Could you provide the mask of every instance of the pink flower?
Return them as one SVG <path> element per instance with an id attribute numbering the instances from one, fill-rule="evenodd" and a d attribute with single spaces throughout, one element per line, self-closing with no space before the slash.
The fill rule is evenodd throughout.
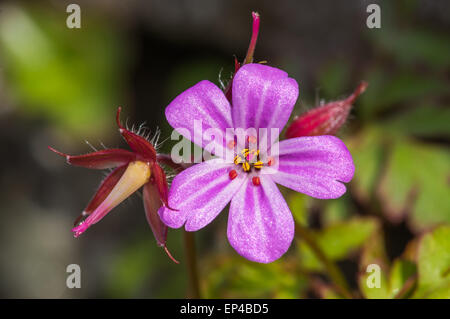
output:
<path id="1" fill-rule="evenodd" d="M 294 219 L 276 183 L 316 198 L 325 199 L 340 197 L 347 190 L 343 182 L 350 182 L 354 173 L 354 166 L 351 155 L 342 141 L 333 136 L 299 137 L 269 144 L 267 150 L 249 147 L 251 138 L 261 141 L 261 136 L 250 136 L 245 145 L 232 140 L 230 144 L 227 128 L 257 129 L 262 128 L 282 130 L 289 118 L 298 97 L 298 83 L 281 70 L 260 64 L 245 64 L 239 68 L 232 81 L 232 107 L 222 91 L 209 81 L 202 81 L 176 97 L 166 109 L 167 120 L 179 133 L 195 142 L 199 134 L 194 129 L 194 121 L 201 121 L 204 129 L 215 129 L 223 132 L 223 138 L 215 144 L 215 154 L 219 155 L 221 149 L 229 150 L 231 146 L 234 153 L 234 160 L 230 162 L 225 157 L 212 159 L 186 169 L 174 178 L 169 193 L 168 204 L 178 210 L 162 207 L 158 213 L 165 224 L 173 228 L 184 226 L 187 231 L 195 231 L 207 226 L 231 201 L 228 221 L 228 240 L 238 253 L 250 260 L 265 263 L 271 262 L 281 257 L 289 248 L 294 235 Z M 200 147 L 208 146 L 209 141 L 202 139 Z"/>
<path id="2" fill-rule="evenodd" d="M 132 151 L 120 149 L 107 149 L 83 155 L 73 156 L 60 152 L 49 146 L 50 150 L 65 157 L 68 164 L 94 169 L 113 169 L 111 173 L 104 179 L 96 193 L 82 213 L 75 221 L 76 227 L 72 228 L 75 238 L 79 236 L 91 226 L 97 223 L 115 207 L 143 186 L 143 201 L 147 220 L 159 246 L 163 247 L 171 259 L 178 263 L 170 254 L 166 246 L 167 234 L 167 226 L 162 223 L 157 213 L 158 209 L 163 205 L 167 205 L 168 188 L 165 173 L 158 163 L 158 158 L 155 148 L 147 139 L 124 128 L 120 123 L 119 117 L 121 109 L 119 106 L 116 118 L 119 127 L 119 131 L 130 147 Z"/>

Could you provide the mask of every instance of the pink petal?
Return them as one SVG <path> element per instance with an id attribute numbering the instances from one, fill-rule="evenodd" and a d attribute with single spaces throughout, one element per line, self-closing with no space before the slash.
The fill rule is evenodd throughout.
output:
<path id="1" fill-rule="evenodd" d="M 222 91 L 215 85 L 208 81 L 204 80 L 185 91 L 174 99 L 167 107 L 165 112 L 167 120 L 174 129 L 179 131 L 179 133 L 189 139 L 203 148 L 212 141 L 203 138 L 203 133 L 208 129 L 214 129 L 222 134 L 223 138 L 219 143 L 213 143 L 216 151 L 215 154 L 218 154 L 217 150 L 223 153 L 223 148 L 226 144 L 226 140 L 225 133 L 227 128 L 233 128 L 232 123 L 230 105 Z M 194 129 L 194 121 L 199 121 L 196 123 L 201 123 L 201 129 Z"/>
<path id="2" fill-rule="evenodd" d="M 136 156 L 134 153 L 121 149 L 108 149 L 77 156 L 73 156 L 60 152 L 49 146 L 49 149 L 58 154 L 66 158 L 66 160 L 69 164 L 82 167 L 94 169 L 103 169 L 112 168 L 123 165 L 127 164 L 131 161 L 135 160 Z"/>
<path id="3" fill-rule="evenodd" d="M 193 166 L 185 170 L 176 176 L 173 181 L 169 193 L 169 206 L 177 210 L 176 211 L 163 207 L 159 211 L 160 217 L 167 226 L 174 228 L 178 228 L 186 223 L 185 228 L 188 231 L 195 231 L 202 228 L 211 222 L 225 207 L 243 182 L 246 174 L 240 174 L 235 178 L 232 181 L 229 176 L 229 172 L 232 168 L 229 164 L 225 164 L 221 159 L 214 159 Z"/>
<path id="4" fill-rule="evenodd" d="M 227 232 L 229 241 L 232 247 L 241 255 L 250 260 L 263 263 L 269 263 L 281 257 L 289 248 L 293 239 L 294 233 L 294 221 L 291 213 L 285 201 L 274 182 L 268 176 L 260 175 L 260 185 L 255 187 L 249 178 L 245 184 L 235 195 L 231 201 Z"/>
<path id="5" fill-rule="evenodd" d="M 345 193 L 346 189 L 345 185 L 340 182 L 348 182 L 352 179 L 354 172 L 354 164 L 350 153 L 343 142 L 339 139 L 333 136 L 314 136 L 312 137 L 302 137 L 290 139 L 282 141 L 278 144 L 279 151 L 278 166 L 278 171 L 271 176 L 274 181 L 284 186 L 316 198 L 325 199 L 336 198 L 341 196 Z"/>
<path id="6" fill-rule="evenodd" d="M 233 105 L 232 111 L 234 127 L 243 129 L 252 128 L 258 129 L 261 128 L 278 128 L 280 132 L 287 122 L 298 97 L 298 87 L 297 82 L 293 79 L 288 77 L 287 73 L 279 69 L 260 64 L 247 64 L 242 66 L 236 74 L 233 81 L 232 95 Z"/>

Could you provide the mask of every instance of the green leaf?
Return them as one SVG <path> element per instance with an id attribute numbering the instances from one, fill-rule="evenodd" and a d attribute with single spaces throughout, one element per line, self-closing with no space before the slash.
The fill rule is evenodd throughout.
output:
<path id="1" fill-rule="evenodd" d="M 370 269 L 372 268 L 365 268 L 358 277 L 358 283 L 361 291 L 366 299 L 386 299 L 390 298 L 389 289 L 389 284 L 388 279 L 386 273 L 386 269 L 382 268 Z M 379 286 L 372 286 L 375 282 L 377 276 L 379 276 Z"/>
<path id="2" fill-rule="evenodd" d="M 417 230 L 421 230 L 442 222 L 450 222 L 450 190 L 448 186 L 448 178 L 450 174 L 450 152 L 438 147 L 432 146 L 402 138 L 393 138 L 392 152 L 380 184 L 379 194 L 389 218 L 394 221 L 402 219 L 405 212 L 409 212 L 408 218 L 412 227 Z"/>
<path id="3" fill-rule="evenodd" d="M 415 297 L 422 298 L 450 298 L 450 226 L 446 225 L 445 226 L 441 226 L 423 236 L 423 237 L 419 245 L 418 258 L 418 286 Z"/>
<path id="4" fill-rule="evenodd" d="M 370 206 L 374 198 L 379 198 L 382 206 L 382 211 L 394 222 L 400 221 L 406 216 L 412 228 L 419 231 L 442 222 L 450 222 L 450 190 L 447 185 L 447 180 L 450 175 L 450 153 L 447 149 L 415 141 L 404 137 L 392 131 L 376 127 L 369 127 L 350 139 L 346 142 L 355 162 L 355 175 L 352 182 L 352 193 Z"/>
<path id="5" fill-rule="evenodd" d="M 315 238 L 316 242 L 328 258 L 335 261 L 343 259 L 358 250 L 370 236 L 376 228 L 376 221 L 371 218 L 354 218 L 345 222 L 338 222 L 321 230 L 312 232 L 313 237 Z M 301 239 L 299 242 L 299 250 L 302 266 L 311 270 L 323 270 L 323 266 L 320 261 L 316 258 L 313 252 Z"/>
<path id="6" fill-rule="evenodd" d="M 411 109 L 411 108 L 386 122 L 385 125 L 391 129 L 397 131 L 407 134 L 411 134 L 421 136 L 434 136 L 438 135 L 446 136 L 450 136 L 450 108 L 441 108 L 430 106 L 423 106 Z"/>
<path id="7" fill-rule="evenodd" d="M 298 298 L 300 293 L 306 289 L 307 281 L 303 275 L 299 275 L 295 270 L 295 264 L 286 259 L 277 261 L 269 264 L 261 264 L 248 261 L 243 258 L 234 258 L 226 256 L 220 256 L 209 261 L 206 270 L 207 276 L 205 276 L 203 283 L 206 298 Z"/>
<path id="8" fill-rule="evenodd" d="M 289 207 L 294 217 L 295 222 L 296 222 L 304 226 L 306 226 L 308 221 L 307 208 L 306 209 L 307 196 L 303 194 L 299 193 L 293 193 L 293 194 L 289 196 L 289 201 L 288 199 Z"/>
<path id="9" fill-rule="evenodd" d="M 378 180 L 384 154 L 382 142 L 384 137 L 382 129 L 371 126 L 365 128 L 363 131 L 349 139 L 345 140 L 345 142 L 352 155 L 355 166 L 355 173 L 352 182 L 352 190 L 359 199 L 367 202 L 372 198 L 375 191 L 376 183 Z"/>
<path id="10" fill-rule="evenodd" d="M 417 271 L 416 266 L 413 262 L 406 260 L 396 259 L 393 264 L 390 271 L 389 284 L 389 293 L 391 298 L 394 298 L 405 286 L 408 280 L 412 280 L 415 275 Z M 408 292 L 405 292 L 405 297 L 408 296 Z M 413 288 L 411 287 L 408 289 L 410 290 Z"/>
<path id="11" fill-rule="evenodd" d="M 321 220 L 324 225 L 329 225 L 346 220 L 351 216 L 351 213 L 354 209 L 349 199 L 349 195 L 347 194 L 340 198 L 326 201 L 325 206 L 321 215 Z"/>
<path id="12" fill-rule="evenodd" d="M 389 287 L 387 275 L 389 268 L 389 263 L 385 249 L 384 237 L 381 231 L 381 227 L 377 221 L 376 229 L 364 244 L 362 250 L 359 263 L 359 267 L 358 284 L 361 292 L 365 298 L 372 299 L 389 298 Z M 373 281 L 377 275 L 373 272 L 378 269 L 372 269 L 373 265 L 379 265 L 380 274 L 379 281 L 380 287 L 373 286 L 367 283 L 374 283 Z"/>
<path id="13" fill-rule="evenodd" d="M 369 84 L 367 90 L 361 97 L 361 106 L 356 110 L 361 113 L 366 119 L 378 113 L 398 105 L 403 105 L 408 106 L 413 105 L 422 104 L 425 98 L 433 97 L 449 93 L 449 89 L 447 83 L 437 78 L 416 74 L 409 71 L 397 71 L 394 75 L 387 72 L 376 70 L 369 73 L 366 77 Z"/>
<path id="14" fill-rule="evenodd" d="M 450 67 L 450 61 L 448 58 L 450 55 L 450 45 L 447 34 L 419 28 L 408 27 L 407 29 L 394 28 L 382 28 L 381 32 L 373 32 L 376 41 L 381 49 L 392 54 L 402 65 L 409 66 L 419 62 L 423 63 L 437 70 Z"/>
<path id="15" fill-rule="evenodd" d="M 318 282 L 313 285 L 313 289 L 316 293 L 318 295 L 323 299 L 344 299 L 342 295 L 341 295 L 331 286 L 327 284 L 320 282 Z"/>

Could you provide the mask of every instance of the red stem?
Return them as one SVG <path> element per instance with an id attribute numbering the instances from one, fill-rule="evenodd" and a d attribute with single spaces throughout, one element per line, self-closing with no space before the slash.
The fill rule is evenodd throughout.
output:
<path id="1" fill-rule="evenodd" d="M 252 34 L 246 57 L 243 63 L 244 64 L 252 63 L 253 61 L 253 57 L 259 32 L 260 20 L 259 14 L 256 12 L 252 12 L 253 22 L 252 30 Z"/>

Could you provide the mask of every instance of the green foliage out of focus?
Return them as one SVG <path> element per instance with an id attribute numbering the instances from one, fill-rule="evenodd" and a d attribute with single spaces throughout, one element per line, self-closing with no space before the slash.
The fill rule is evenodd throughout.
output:
<path id="1" fill-rule="evenodd" d="M 421 240 L 418 252 L 418 286 L 414 297 L 425 298 L 441 298 L 450 299 L 450 226 L 443 226 L 438 228 L 434 231 L 425 235 Z"/>
<path id="2" fill-rule="evenodd" d="M 24 114 L 46 120 L 56 127 L 76 136 L 97 136 L 110 127 L 111 117 L 120 100 L 121 86 L 125 83 L 121 77 L 123 70 L 124 41 L 113 26 L 101 24 L 99 19 L 91 20 L 83 14 L 82 29 L 70 29 L 66 27 L 66 15 L 36 7 L 27 8 L 16 6 L 7 6 L 2 8 L 0 23 L 0 57 L 7 83 L 7 88 L 15 106 Z"/>
<path id="3" fill-rule="evenodd" d="M 166 255 L 162 247 L 157 246 L 149 231 L 144 235 L 137 236 L 132 240 L 126 243 L 123 248 L 111 262 L 111 267 L 107 270 L 108 282 L 106 289 L 109 298 L 138 298 L 142 295 L 153 298 L 182 298 L 185 296 L 186 274 L 184 270 L 178 265 L 172 262 Z M 185 263 L 182 254 L 180 232 L 170 232 L 170 249 L 174 256 L 179 259 L 181 263 Z"/>
<path id="4" fill-rule="evenodd" d="M 208 273 L 207 279 L 204 284 L 205 297 L 212 298 L 296 298 L 300 292 L 305 292 L 307 288 L 307 280 L 305 276 L 298 272 L 294 260 L 278 261 L 267 265 L 250 262 L 238 257 L 221 256 L 215 258 L 213 263 L 206 266 Z"/>
<path id="5" fill-rule="evenodd" d="M 313 233 L 316 242 L 329 259 L 335 261 L 342 260 L 360 248 L 370 237 L 376 228 L 376 222 L 372 219 L 354 218 L 343 222 L 337 222 L 319 231 Z M 303 267 L 312 271 L 323 270 L 323 265 L 318 261 L 316 257 L 309 247 L 300 240 L 299 247 L 300 251 L 299 253 Z"/>

